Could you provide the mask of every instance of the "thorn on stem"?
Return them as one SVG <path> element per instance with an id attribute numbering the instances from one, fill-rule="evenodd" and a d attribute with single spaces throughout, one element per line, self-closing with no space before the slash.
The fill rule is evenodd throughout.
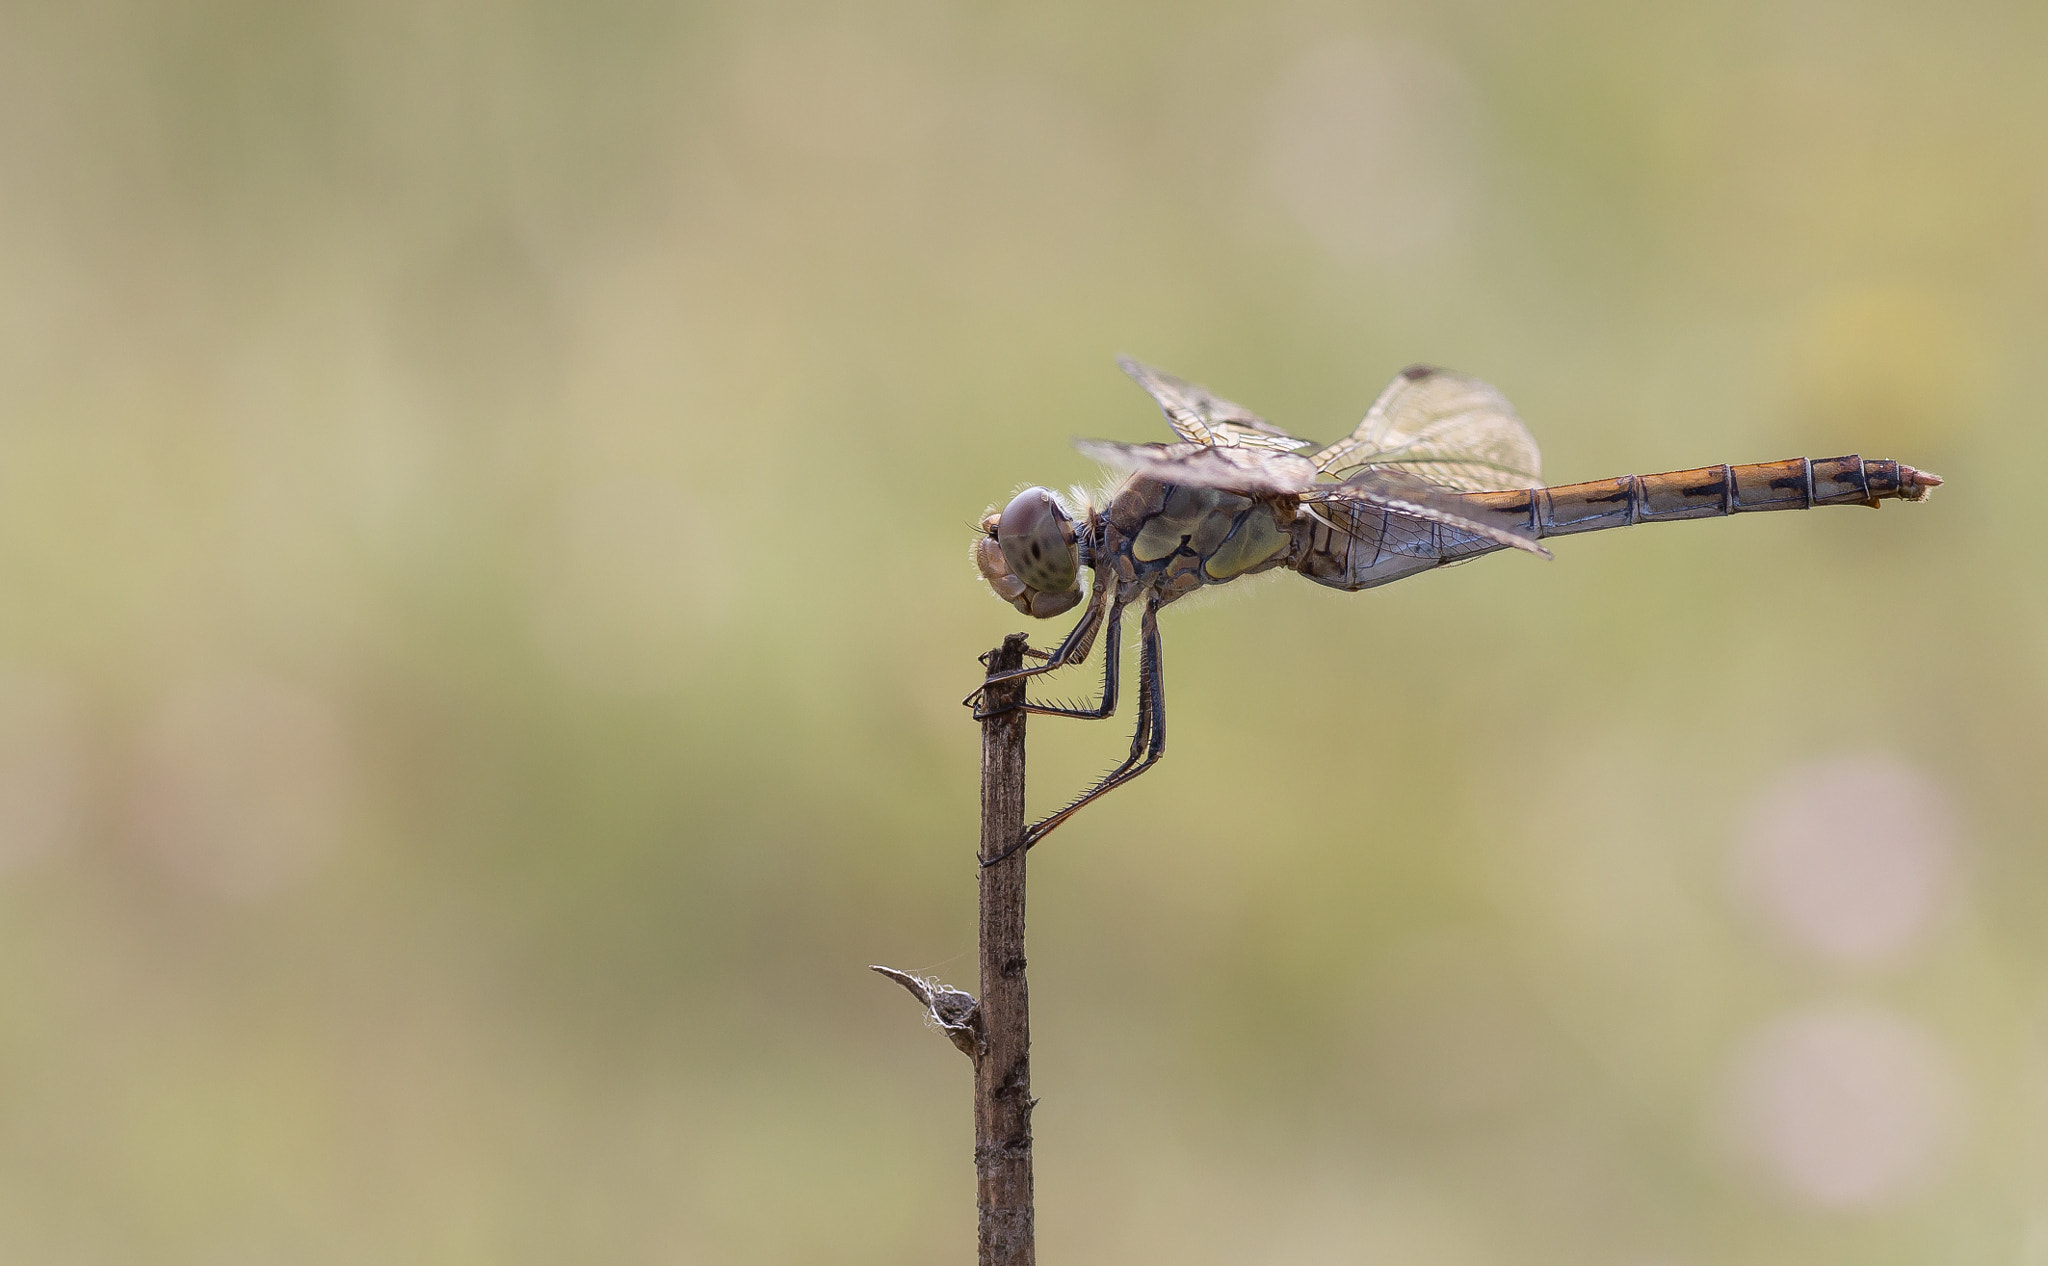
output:
<path id="1" fill-rule="evenodd" d="M 977 1000 L 971 994 L 948 987 L 935 979 L 922 978 L 883 965 L 870 965 L 872 970 L 899 983 L 926 1007 L 928 1021 L 942 1030 L 956 1047 L 971 1058 L 978 1058 L 983 1045 L 983 1024 Z"/>

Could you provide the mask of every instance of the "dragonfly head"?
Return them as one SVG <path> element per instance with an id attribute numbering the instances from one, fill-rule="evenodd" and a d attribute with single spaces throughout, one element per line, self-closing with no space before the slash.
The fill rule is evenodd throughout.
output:
<path id="1" fill-rule="evenodd" d="M 1031 487 L 1016 495 L 1002 511 L 989 513 L 981 522 L 983 534 L 976 542 L 973 556 L 978 570 L 995 593 L 1023 613 L 1039 618 L 1050 618 L 1073 608 L 1082 598 L 1079 576 L 1079 550 L 1072 518 L 1047 489 Z"/>

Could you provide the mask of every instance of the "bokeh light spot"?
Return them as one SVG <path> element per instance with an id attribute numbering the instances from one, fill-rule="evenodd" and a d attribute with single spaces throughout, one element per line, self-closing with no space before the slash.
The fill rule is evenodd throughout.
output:
<path id="1" fill-rule="evenodd" d="M 1791 770 L 1751 806 L 1736 852 L 1737 885 L 1743 897 L 1797 945 L 1823 957 L 1847 964 L 1876 964 L 1896 957 L 1920 939 L 1946 894 L 1954 864 L 1954 829 L 1948 799 L 1928 777 L 1894 757 L 1873 754 L 1841 757 Z"/>
<path id="2" fill-rule="evenodd" d="M 1889 1012 L 1835 1005 L 1798 1012 L 1763 1029 L 1736 1061 L 1730 1112 L 1738 1142 L 1785 1191 L 1806 1202 L 1832 1210 L 1883 1204 L 1928 1178 L 1941 1162 L 1957 1125 L 1957 1077 L 1943 1048 L 1919 1027 Z"/>

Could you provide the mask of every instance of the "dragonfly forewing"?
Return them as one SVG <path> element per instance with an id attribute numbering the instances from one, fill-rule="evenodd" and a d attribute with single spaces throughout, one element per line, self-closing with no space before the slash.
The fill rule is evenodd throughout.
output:
<path id="1" fill-rule="evenodd" d="M 1205 446 L 1242 447 L 1283 452 L 1306 447 L 1308 442 L 1291 436 L 1241 405 L 1218 397 L 1203 388 L 1125 356 L 1118 357 L 1118 365 L 1155 399 L 1176 434 L 1184 440 Z"/>

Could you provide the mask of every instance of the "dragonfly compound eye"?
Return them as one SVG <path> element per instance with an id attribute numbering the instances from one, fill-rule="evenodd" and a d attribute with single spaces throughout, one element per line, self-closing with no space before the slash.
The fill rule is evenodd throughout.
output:
<path id="1" fill-rule="evenodd" d="M 1047 489 L 1033 486 L 1018 494 L 1000 514 L 996 530 L 996 541 L 1013 574 L 1030 588 L 1046 594 L 1060 594 L 1076 586 L 1078 555 L 1073 528 L 1065 512 Z"/>

